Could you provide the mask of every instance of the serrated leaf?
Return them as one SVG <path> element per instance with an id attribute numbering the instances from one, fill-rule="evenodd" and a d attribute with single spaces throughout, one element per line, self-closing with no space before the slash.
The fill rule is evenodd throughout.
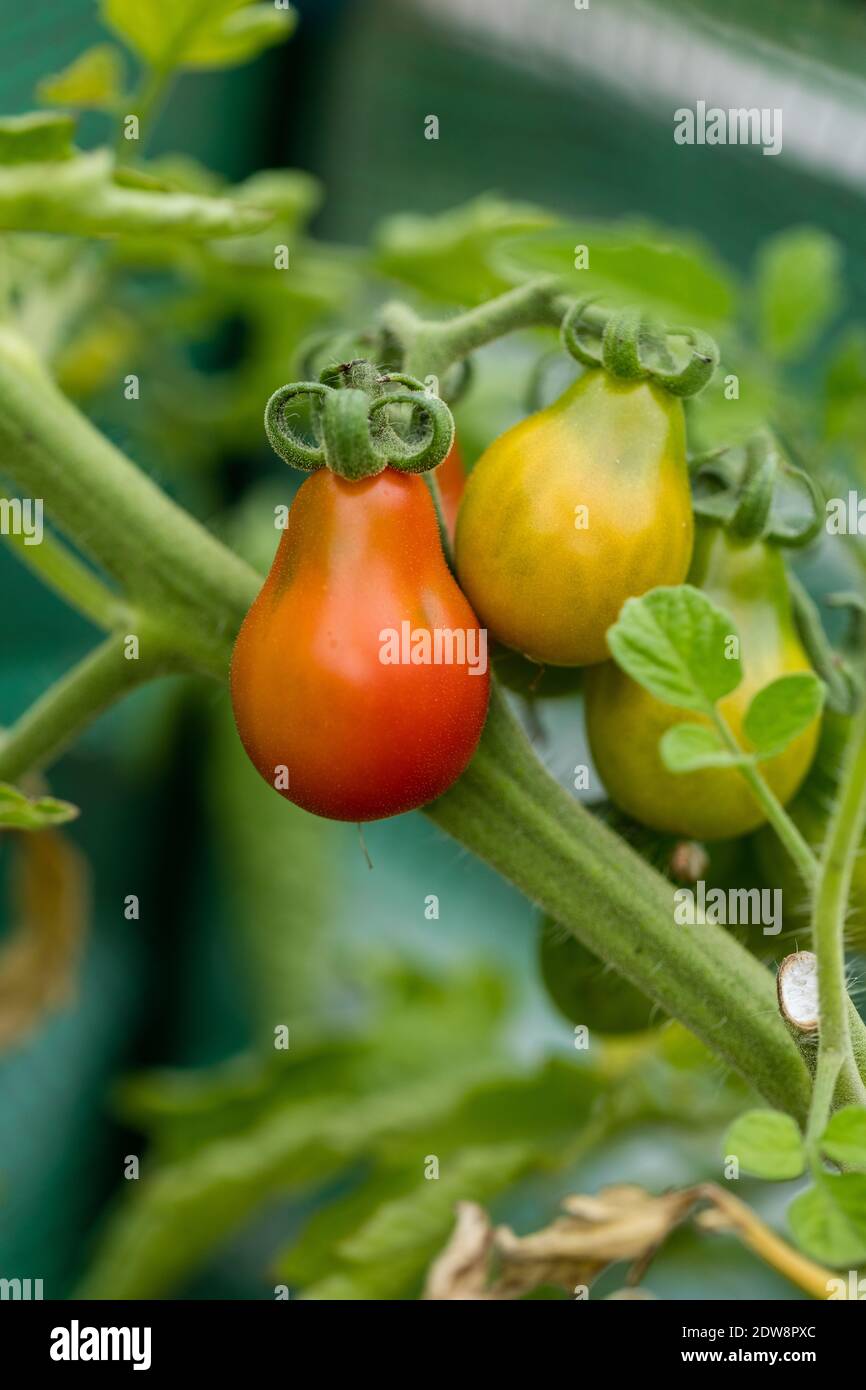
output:
<path id="1" fill-rule="evenodd" d="M 75 120 L 67 114 L 37 112 L 0 119 L 0 166 L 26 164 L 42 161 L 57 161 L 70 159 L 73 152 L 72 142 L 75 129 Z"/>
<path id="2" fill-rule="evenodd" d="M 856 1167 L 866 1167 L 866 1106 L 846 1106 L 833 1114 L 821 1139 L 820 1147 L 828 1157 L 841 1164 Z"/>
<path id="3" fill-rule="evenodd" d="M 851 1221 L 849 1212 L 843 1209 L 838 1199 L 841 1193 L 837 1185 L 849 1178 L 866 1185 L 866 1177 L 856 1174 L 827 1177 L 795 1198 L 788 1210 L 788 1220 L 797 1243 L 810 1256 L 832 1267 L 855 1268 L 866 1260 L 866 1186 L 862 1187 L 859 1194 L 859 1206 L 864 1219 L 859 1226 Z M 856 1206 L 858 1202 L 857 1194 L 849 1194 L 849 1206 Z"/>
<path id="4" fill-rule="evenodd" d="M 38 99 L 46 104 L 66 106 L 82 109 L 114 110 L 120 98 L 123 81 L 123 65 L 121 53 L 113 44 L 100 44 L 84 52 L 59 74 L 42 79 L 36 88 Z"/>
<path id="5" fill-rule="evenodd" d="M 772 757 L 781 752 L 810 726 L 820 714 L 824 702 L 825 686 L 813 672 L 803 671 L 782 676 L 760 690 L 750 702 L 743 724 L 743 732 L 760 759 Z"/>
<path id="6" fill-rule="evenodd" d="M 757 295 L 763 344 L 770 353 L 784 360 L 802 353 L 820 332 L 837 310 L 842 300 L 841 251 L 835 239 L 820 229 L 804 227 L 790 229 L 778 234 L 763 246 L 758 258 L 757 277 Z"/>
<path id="7" fill-rule="evenodd" d="M 710 714 L 718 701 L 737 687 L 743 674 L 739 659 L 725 656 L 730 637 L 737 635 L 733 620 L 693 586 L 659 587 L 638 598 L 627 599 L 616 622 L 607 632 L 607 642 L 615 661 L 624 671 L 658 699 L 672 706 Z"/>
<path id="8" fill-rule="evenodd" d="M 734 767 L 749 760 L 744 756 L 739 756 L 725 747 L 718 734 L 713 728 L 694 723 L 682 723 L 667 730 L 660 741 L 660 752 L 663 763 L 669 771 L 680 774 L 715 767 Z"/>
<path id="9" fill-rule="evenodd" d="M 80 809 L 68 802 L 49 797 L 29 798 L 12 785 L 0 784 L 0 829 L 37 831 L 62 824 L 77 818 Z"/>
<path id="10" fill-rule="evenodd" d="M 228 198 L 209 198 L 187 193 L 164 192 L 125 186 L 113 179 L 113 158 L 108 150 L 98 150 L 65 160 L 19 163 L 0 169 L 0 229 L 100 236 L 166 234 L 182 238 L 219 238 L 257 231 L 274 218 L 271 211 L 236 203 Z"/>
<path id="11" fill-rule="evenodd" d="M 102 0 L 102 14 L 105 21 L 144 61 L 159 70 L 186 68 L 222 68 L 245 62 L 267 48 L 288 39 L 294 29 L 298 14 L 290 7 L 278 8 L 272 3 L 252 3 L 248 0 L 135 0 L 134 5 L 125 0 Z"/>
<path id="12" fill-rule="evenodd" d="M 791 1117 L 779 1111 L 756 1109 L 738 1117 L 728 1129 L 724 1142 L 724 1153 L 736 1156 L 742 1170 L 760 1178 L 779 1181 L 792 1179 L 802 1174 L 806 1166 L 806 1154 L 799 1128 Z"/>
<path id="13" fill-rule="evenodd" d="M 265 1201 L 321 1181 L 366 1154 L 391 1132 L 425 1131 L 446 1116 L 480 1073 L 477 1067 L 412 1080 L 371 1095 L 331 1093 L 292 1103 L 291 1097 L 270 1106 L 238 1132 L 223 1136 L 218 1133 L 200 1147 L 151 1169 L 115 1214 L 85 1281 L 84 1297 L 140 1298 L 158 1296 L 173 1288 Z"/>

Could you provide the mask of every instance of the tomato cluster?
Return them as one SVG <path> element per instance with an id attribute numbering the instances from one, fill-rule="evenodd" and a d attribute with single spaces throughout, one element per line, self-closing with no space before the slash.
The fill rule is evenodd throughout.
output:
<path id="1" fill-rule="evenodd" d="M 387 465 L 368 476 L 340 475 L 320 465 L 300 489 L 268 579 L 241 627 L 232 662 L 231 684 L 237 729 L 260 775 L 300 807 L 329 818 L 360 821 L 390 816 L 426 804 L 447 790 L 467 766 L 481 737 L 489 697 L 488 633 L 505 679 L 525 695 L 572 691 L 582 672 L 588 737 L 594 762 L 610 799 L 634 819 L 660 832 L 709 840 L 738 836 L 757 828 L 765 817 L 737 769 L 728 766 L 675 775 L 661 762 L 659 739 L 674 724 L 706 718 L 664 705 L 610 660 L 606 636 L 628 598 L 688 580 L 734 618 L 741 639 L 744 679 L 720 708 L 736 738 L 752 695 L 777 677 L 810 666 L 793 620 L 784 564 L 778 549 L 761 536 L 745 540 L 722 525 L 694 520 L 682 399 L 649 375 L 628 381 L 599 366 L 589 368 L 557 401 L 520 422 L 491 443 L 466 480 L 456 443 L 437 468 L 441 518 L 454 546 L 457 581 L 446 563 L 431 493 L 421 477 Z M 812 761 L 818 736 L 817 721 L 763 767 L 768 785 L 783 804 L 795 794 Z"/>

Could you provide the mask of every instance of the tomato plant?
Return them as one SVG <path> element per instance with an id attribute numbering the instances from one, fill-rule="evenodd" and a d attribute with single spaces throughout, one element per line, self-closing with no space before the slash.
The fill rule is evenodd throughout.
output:
<path id="1" fill-rule="evenodd" d="M 234 185 L 188 159 L 149 157 L 146 138 L 177 72 L 239 63 L 289 35 L 294 19 L 285 7 L 103 2 L 113 39 L 38 85 L 44 109 L 0 121 L 0 230 L 6 236 L 0 340 L 0 536 L 28 571 L 81 615 L 83 653 L 40 691 L 0 737 L 0 828 L 13 838 L 11 902 L 23 934 L 0 944 L 0 1036 L 17 1042 L 71 995 L 88 879 L 68 838 L 98 819 L 106 745 L 84 743 L 81 808 L 44 785 L 67 750 L 106 712 L 141 690 L 117 739 L 126 761 L 103 802 L 136 801 L 165 746 L 183 769 L 166 792 L 183 828 L 177 864 L 202 860 L 202 877 L 242 860 L 242 892 L 213 894 L 254 983 L 247 1052 L 225 1064 L 135 1077 L 122 1089 L 123 1119 L 147 1135 L 149 1170 L 110 1214 L 80 1287 L 91 1297 L 156 1297 L 176 1290 L 268 1204 L 333 1200 L 272 1261 L 286 1287 L 314 1298 L 405 1298 L 464 1277 L 466 1260 L 436 1261 L 458 1207 L 476 1241 L 473 1295 L 508 1298 L 546 1287 L 551 1265 L 484 1224 L 475 1208 L 566 1166 L 633 1120 L 684 1128 L 698 1115 L 745 1173 L 775 1181 L 812 1176 L 789 1209 L 790 1245 L 719 1183 L 655 1197 L 623 1184 L 595 1198 L 593 1277 L 629 1250 L 641 1270 L 666 1234 L 704 1199 L 801 1292 L 820 1297 L 834 1271 L 866 1260 L 866 1028 L 852 997 L 866 812 L 866 716 L 862 646 L 827 637 L 817 599 L 863 609 L 863 551 L 857 504 L 848 529 L 830 529 L 822 491 L 855 483 L 865 444 L 859 330 L 837 332 L 844 258 L 826 233 L 792 227 L 765 242 L 751 271 L 736 274 L 688 236 L 651 224 L 593 222 L 487 196 L 438 214 L 386 217 L 363 247 L 322 243 L 307 226 L 323 192 L 304 170 L 262 170 Z M 442 920 L 442 955 L 476 918 L 490 926 L 480 967 L 442 977 L 413 959 Z M 132 923 L 162 900 L 137 861 L 138 881 L 98 880 L 94 895 L 112 920 Z M 378 827 L 373 875 L 347 825 L 420 811 L 424 818 Z M 353 927 L 324 953 L 329 894 L 341 892 Z M 195 942 L 175 954 L 205 965 L 216 936 L 206 902 Z M 572 1292 L 588 1256 L 570 1213 L 573 1264 L 557 1263 L 561 1287 Z M 218 848 L 196 843 L 197 816 L 219 825 Z M 387 942 L 366 940 L 377 913 L 396 920 Z M 542 914 L 541 937 L 520 954 L 515 938 Z M 782 941 L 808 930 L 810 944 L 779 961 Z M 309 475 L 301 483 L 265 453 L 261 425 L 279 459 Z M 144 689 L 167 677 L 165 703 L 155 712 Z M 387 881 L 375 910 L 360 883 Z M 768 1108 L 739 1114 L 746 1087 Z M 456 434 L 477 464 L 466 478 Z"/>

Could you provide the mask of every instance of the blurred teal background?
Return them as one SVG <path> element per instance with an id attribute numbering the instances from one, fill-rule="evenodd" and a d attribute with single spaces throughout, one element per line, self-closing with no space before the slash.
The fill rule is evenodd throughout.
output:
<path id="1" fill-rule="evenodd" d="M 326 197 L 312 230 L 328 242 L 359 244 L 389 212 L 439 212 L 488 190 L 574 216 L 650 218 L 699 235 L 734 271 L 745 275 L 766 235 L 805 221 L 835 235 L 844 247 L 847 317 L 866 313 L 865 13 L 861 3 L 618 3 L 593 0 L 587 14 L 563 0 L 379 0 L 307 3 L 293 42 L 235 71 L 182 76 L 160 117 L 152 152 L 182 148 L 234 181 L 262 167 L 302 167 L 322 179 Z M 250 1044 L 263 1015 L 258 1008 L 279 947 L 279 908 L 245 892 L 256 850 L 232 834 L 238 790 L 219 760 L 230 760 L 225 691 L 175 680 L 138 693 L 84 736 L 50 774 L 51 790 L 86 809 L 69 834 L 88 860 L 92 893 L 89 932 L 75 1002 L 0 1059 L 0 1273 L 44 1278 L 47 1297 L 67 1294 L 88 1259 L 96 1223 L 119 1188 L 123 1155 L 141 1151 L 141 1138 L 120 1126 L 111 1104 L 114 1081 L 134 1068 L 214 1063 Z M 416 815 L 367 828 L 370 871 L 353 827 L 335 827 L 313 847 L 329 892 L 312 899 L 304 917 L 311 979 L 293 979 L 295 1020 L 302 1036 L 322 987 L 336 1016 L 353 1012 L 352 951 L 364 946 L 388 961 L 494 961 L 511 982 L 510 1049 L 525 1062 L 570 1047 L 570 1029 L 547 1007 L 537 979 L 533 909 L 508 886 Z M 0 550 L 0 722 L 8 723 L 89 648 L 96 634 Z M 692 1134 L 661 1124 L 612 1141 L 559 1176 L 529 1179 L 500 1214 L 522 1230 L 549 1219 L 556 1192 L 630 1179 L 665 1187 L 716 1174 L 718 1129 Z M 0 0 L 4 44 L 0 99 L 5 114 L 30 109 L 37 77 L 58 70 L 103 33 L 89 0 L 26 9 Z M 723 1238 L 708 1244 L 683 1232 L 654 1266 L 653 1289 L 667 1296 L 715 1298 L 793 1297 L 795 1292 Z M 288 490 L 283 470 L 262 444 L 228 452 L 209 472 L 173 470 L 137 442 L 134 456 L 196 513 L 221 525 L 229 507 L 253 485 Z M 753 149 L 681 150 L 672 145 L 672 111 L 701 97 L 722 105 L 785 105 L 784 154 L 769 160 Z M 182 1289 L 188 1296 L 272 1297 L 264 1261 L 298 1225 L 300 1208 L 284 1201 L 268 1208 Z M 561 777 L 585 757 L 579 720 L 567 709 L 546 710 L 547 758 Z M 497 404 L 501 426 L 521 412 L 515 393 Z M 141 895 L 142 921 L 123 919 L 125 894 Z M 439 142 L 422 139 L 424 118 L 432 112 L 441 120 Z M 441 919 L 425 921 L 424 899 L 431 892 L 440 897 Z M 235 349 L 230 334 L 211 348 L 216 366 Z M 782 1210 L 776 1192 L 757 1194 L 770 1214 Z M 99 139 L 100 116 L 89 116 L 83 128 Z M 518 382 L 526 361 L 516 353 L 511 376 Z M 250 852 L 243 872 L 232 857 Z"/>

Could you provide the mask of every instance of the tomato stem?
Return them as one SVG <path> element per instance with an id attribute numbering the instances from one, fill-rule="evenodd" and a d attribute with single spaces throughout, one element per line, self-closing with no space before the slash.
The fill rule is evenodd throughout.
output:
<path id="1" fill-rule="evenodd" d="M 791 857 L 808 887 L 814 889 L 818 873 L 818 861 L 796 825 L 777 798 L 756 766 L 751 763 L 739 761 L 736 765 L 738 771 L 748 784 L 755 800 L 762 809 Z M 723 715 L 714 707 L 712 714 L 715 725 L 727 748 L 741 758 L 743 751 Z"/>
<path id="2" fill-rule="evenodd" d="M 805 1121 L 811 1087 L 807 1065 L 777 1010 L 772 973 L 722 928 L 708 923 L 696 931 L 675 924 L 673 887 L 630 847 L 565 792 L 541 765 L 495 683 L 488 718 L 477 755 L 462 778 L 426 811 L 433 821 L 505 876 L 530 899 L 704 1041 L 726 1063 L 751 1080 L 769 1101 Z"/>
<path id="3" fill-rule="evenodd" d="M 812 925 L 813 947 L 818 963 L 819 1013 L 819 1073 L 843 1072 L 850 1081 L 859 1082 L 859 1099 L 866 1102 L 866 1092 L 853 1050 L 848 996 L 845 976 L 844 925 L 854 865 L 866 826 L 866 704 L 862 704 L 854 719 L 848 742 L 839 793 L 832 812 L 814 896 Z M 818 1093 L 817 1078 L 809 1126 L 823 1128 L 826 1120 L 824 1095 Z"/>

